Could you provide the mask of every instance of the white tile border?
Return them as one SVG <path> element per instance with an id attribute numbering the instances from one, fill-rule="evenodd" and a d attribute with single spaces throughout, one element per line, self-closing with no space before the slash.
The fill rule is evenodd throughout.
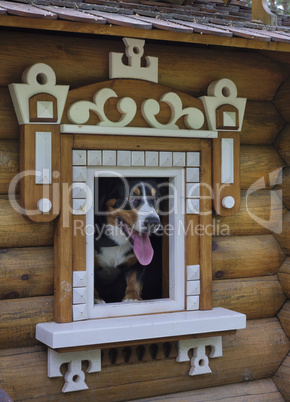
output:
<path id="1" fill-rule="evenodd" d="M 87 190 L 87 181 L 88 169 L 104 169 L 111 166 L 120 171 L 123 169 L 142 168 L 139 174 L 144 175 L 143 169 L 157 167 L 164 170 L 162 176 L 173 169 L 181 169 L 185 171 L 186 175 L 186 208 L 185 213 L 190 214 L 199 214 L 199 185 L 198 185 L 200 169 L 196 166 L 200 164 L 200 152 L 145 151 L 127 150 L 73 150 L 73 162 L 77 164 L 73 169 L 73 214 L 78 215 L 83 215 L 87 213 L 86 208 L 85 190 Z M 83 319 L 89 313 L 81 311 L 82 299 L 78 297 L 78 304 L 74 309 L 74 315 L 75 319 Z M 199 300 L 190 298 L 187 305 L 192 309 L 198 307 Z M 161 170 L 157 170 L 153 176 L 158 177 Z M 86 160 L 87 166 L 82 165 Z M 195 167 L 185 167 L 189 165 L 191 166 L 196 165 Z M 174 163 L 177 167 L 171 167 Z M 152 177 L 152 173 L 148 175 Z M 77 290 L 76 294 L 80 293 Z M 147 305 L 146 309 L 150 308 Z M 192 294 L 187 296 L 193 296 Z"/>

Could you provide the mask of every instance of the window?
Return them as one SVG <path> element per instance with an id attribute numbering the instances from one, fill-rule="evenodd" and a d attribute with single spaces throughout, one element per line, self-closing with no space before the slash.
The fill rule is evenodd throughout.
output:
<path id="1" fill-rule="evenodd" d="M 182 230 L 184 226 L 184 168 L 144 168 L 140 167 L 130 168 L 103 167 L 97 169 L 93 167 L 88 169 L 87 174 L 87 184 L 92 194 L 96 194 L 95 188 L 98 182 L 100 177 L 111 177 L 116 176 L 124 179 L 131 178 L 154 178 L 159 179 L 159 185 L 169 189 L 168 202 L 169 200 L 169 209 L 168 222 L 163 226 L 164 236 L 168 236 L 168 243 L 169 247 L 166 251 L 167 255 L 168 267 L 164 267 L 164 277 L 168 275 L 168 297 L 162 297 L 157 299 L 126 303 L 114 303 L 98 304 L 94 303 L 94 281 L 90 282 L 88 290 L 89 313 L 89 318 L 109 317 L 136 314 L 163 312 L 182 310 L 185 308 L 184 287 L 185 280 L 184 245 L 184 232 L 179 235 L 178 230 Z M 94 236 L 91 234 L 87 234 L 87 270 L 90 277 L 94 277 Z M 87 213 L 87 223 L 90 227 L 94 225 L 95 208 L 94 209 L 93 204 Z M 162 248 L 154 251 L 157 256 L 162 252 Z M 160 181 L 161 177 L 165 181 Z M 103 189 L 98 188 L 99 192 Z"/>

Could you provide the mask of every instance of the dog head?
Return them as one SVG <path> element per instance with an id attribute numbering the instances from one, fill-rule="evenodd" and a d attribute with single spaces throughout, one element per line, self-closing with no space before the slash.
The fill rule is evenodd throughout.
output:
<path id="1" fill-rule="evenodd" d="M 99 209 L 103 214 L 103 223 L 106 228 L 106 236 L 110 238 L 116 245 L 124 245 L 127 243 L 131 245 L 138 260 L 143 265 L 148 265 L 151 261 L 154 254 L 150 239 L 150 234 L 157 232 L 161 225 L 160 218 L 158 214 L 160 195 L 158 184 L 155 180 L 126 178 L 122 179 L 110 179 L 106 178 L 99 182 L 99 198 L 100 202 Z"/>

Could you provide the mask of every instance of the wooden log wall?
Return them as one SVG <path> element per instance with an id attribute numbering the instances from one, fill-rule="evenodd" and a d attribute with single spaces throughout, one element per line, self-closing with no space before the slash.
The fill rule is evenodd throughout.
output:
<path id="1" fill-rule="evenodd" d="M 283 180 L 279 182 L 279 171 L 290 162 L 290 121 L 287 116 L 287 107 L 283 105 L 289 93 L 281 86 L 287 79 L 283 64 L 262 54 L 245 51 L 148 42 L 146 54 L 159 57 L 159 83 L 195 96 L 204 95 L 209 82 L 226 77 L 236 82 L 239 96 L 248 98 L 244 124 L 241 136 L 241 177 L 242 199 L 241 209 L 236 216 L 224 218 L 215 216 L 213 223 L 213 305 L 232 309 L 246 314 L 248 319 L 247 328 L 232 335 L 225 336 L 223 341 L 224 357 L 209 361 L 214 374 L 194 377 L 188 377 L 189 363 L 176 363 L 174 359 L 106 367 L 99 373 L 86 375 L 89 388 L 83 395 L 87 400 L 114 401 L 122 399 L 136 398 L 267 378 L 275 374 L 274 380 L 281 391 L 285 385 L 285 371 L 281 365 L 290 347 L 286 334 L 289 324 L 289 256 L 289 168 L 283 170 Z M 58 84 L 67 84 L 74 88 L 108 79 L 108 51 L 124 52 L 123 44 L 120 39 L 34 33 L 0 32 L 1 50 L 0 83 L 0 257 L 0 374 L 1 386 L 14 401 L 31 400 L 80 401 L 79 393 L 62 395 L 63 378 L 48 379 L 46 349 L 35 340 L 35 323 L 53 320 L 53 224 L 35 224 L 24 218 L 12 208 L 8 195 L 10 181 L 19 170 L 19 130 L 7 85 L 19 82 L 25 68 L 40 61 L 49 64 L 56 73 Z M 261 178 L 265 177 L 265 188 L 247 195 L 247 189 Z M 274 99 L 280 86 L 283 90 L 274 104 Z M 283 192 L 283 208 L 280 207 L 281 188 Z M 283 217 L 282 232 L 278 229 Z"/>
<path id="2" fill-rule="evenodd" d="M 283 402 L 285 401 L 272 379 L 266 379 L 243 383 L 234 384 L 195 390 L 171 394 L 170 395 L 170 402 L 190 402 L 194 401 L 199 402 L 213 401 L 226 402 L 230 399 L 232 401 L 239 401 L 252 400 L 256 402 L 261 401 L 261 402 L 271 398 L 271 402 Z M 157 399 L 151 398 L 139 399 L 138 402 L 153 402 Z M 165 396 L 158 397 L 158 401 L 168 402 L 168 395 L 163 395 Z"/>

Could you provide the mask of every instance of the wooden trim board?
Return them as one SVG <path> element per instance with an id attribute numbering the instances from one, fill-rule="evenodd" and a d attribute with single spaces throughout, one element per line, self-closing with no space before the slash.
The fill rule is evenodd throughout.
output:
<path id="1" fill-rule="evenodd" d="M 26 18 L 12 16 L 0 15 L 0 26 L 9 27 L 50 31 L 70 32 L 73 33 L 111 36 L 130 37 L 166 41 L 185 43 L 191 43 L 209 45 L 214 45 L 226 47 L 232 47 L 250 49 L 258 49 L 279 52 L 290 52 L 290 46 L 288 43 L 272 42 L 268 42 L 243 38 L 229 37 L 209 35 L 204 35 L 193 33 L 179 33 L 159 30 L 155 29 L 149 30 L 107 25 L 89 24 L 59 20 L 46 20 L 44 25 L 42 19 Z"/>
<path id="2" fill-rule="evenodd" d="M 245 328 L 246 324 L 246 315 L 222 308 L 213 308 L 215 309 L 204 311 L 189 311 L 159 314 L 134 316 L 118 318 L 91 320 L 61 324 L 51 323 L 41 323 L 36 325 L 36 339 L 54 349 L 80 346 L 97 345 L 127 341 L 133 341 L 146 339 L 163 338 L 193 334 L 199 334 L 240 329 Z"/>
<path id="3" fill-rule="evenodd" d="M 55 223 L 54 238 L 54 309 L 54 319 L 56 323 L 72 322 L 72 259 L 73 255 L 72 232 L 72 215 L 70 211 L 70 205 L 64 201 L 68 200 L 68 189 L 72 183 L 72 149 L 73 139 L 69 136 L 62 136 L 61 141 L 61 172 L 62 182 L 67 184 L 67 186 L 61 186 L 61 194 L 62 206 L 60 215 Z"/>

